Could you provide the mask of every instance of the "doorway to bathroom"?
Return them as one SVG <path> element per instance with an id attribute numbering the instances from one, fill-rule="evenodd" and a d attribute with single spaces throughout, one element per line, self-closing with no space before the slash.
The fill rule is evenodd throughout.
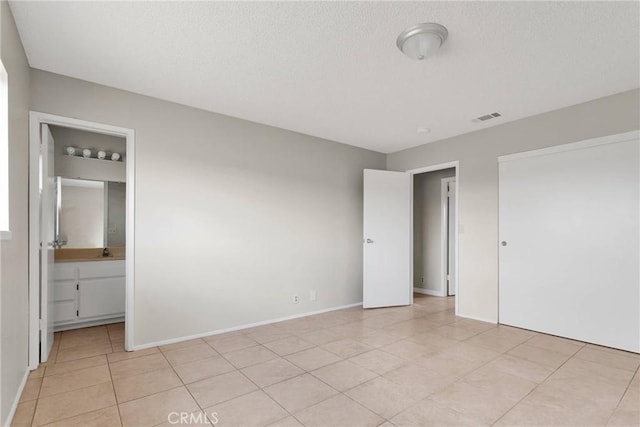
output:
<path id="1" fill-rule="evenodd" d="M 134 200 L 134 130 L 35 112 L 30 112 L 30 195 L 29 294 L 30 316 L 29 363 L 31 369 L 36 369 L 39 363 L 73 360 L 75 353 L 87 351 L 93 355 L 129 350 L 133 347 L 133 332 Z"/>

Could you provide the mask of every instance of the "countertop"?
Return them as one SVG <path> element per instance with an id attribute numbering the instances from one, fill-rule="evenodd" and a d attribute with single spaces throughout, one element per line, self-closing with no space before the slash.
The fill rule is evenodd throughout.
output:
<path id="1" fill-rule="evenodd" d="M 55 263 L 66 262 L 77 262 L 100 261 L 108 261 L 125 260 L 125 247 L 108 247 L 110 255 L 105 257 L 102 255 L 104 248 L 61 248 L 55 250 Z"/>

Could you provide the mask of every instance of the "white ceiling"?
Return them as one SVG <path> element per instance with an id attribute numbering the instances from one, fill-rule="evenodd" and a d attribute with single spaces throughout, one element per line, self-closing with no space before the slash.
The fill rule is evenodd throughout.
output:
<path id="1" fill-rule="evenodd" d="M 640 2 L 257 2 L 14 2 L 10 3 L 31 67 L 278 127 L 383 152 L 391 152 L 639 87 L 640 83 Z M 395 46 L 396 36 L 408 26 L 421 22 L 437 22 L 449 28 L 449 38 L 441 50 L 427 62 L 414 62 L 403 56 Z M 498 110 L 504 117 L 485 123 L 472 123 L 474 117 Z M 418 126 L 432 129 L 429 134 L 417 134 Z"/>

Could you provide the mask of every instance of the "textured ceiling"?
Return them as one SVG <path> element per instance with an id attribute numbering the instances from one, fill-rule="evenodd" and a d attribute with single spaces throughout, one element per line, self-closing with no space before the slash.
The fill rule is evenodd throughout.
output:
<path id="1" fill-rule="evenodd" d="M 134 92 L 382 152 L 391 152 L 639 87 L 640 85 L 640 2 L 356 2 L 15 2 L 10 3 L 31 67 Z M 450 36 L 441 50 L 426 62 L 414 62 L 403 56 L 395 46 L 396 35 L 412 24 L 431 21 L 446 25 Z M 497 110 L 504 116 L 485 123 L 472 123 L 473 118 Z M 428 134 L 417 133 L 418 126 L 432 129 Z"/>

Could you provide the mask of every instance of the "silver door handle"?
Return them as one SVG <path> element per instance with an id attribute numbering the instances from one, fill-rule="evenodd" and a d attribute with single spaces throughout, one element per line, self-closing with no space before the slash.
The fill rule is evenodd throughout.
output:
<path id="1" fill-rule="evenodd" d="M 48 242 L 47 245 L 56 249 L 58 249 L 67 244 L 67 241 L 63 240 L 56 240 L 52 242 Z"/>
<path id="2" fill-rule="evenodd" d="M 372 239 L 368 238 L 366 240 L 365 238 L 365 243 L 370 244 L 372 244 L 374 241 Z"/>

